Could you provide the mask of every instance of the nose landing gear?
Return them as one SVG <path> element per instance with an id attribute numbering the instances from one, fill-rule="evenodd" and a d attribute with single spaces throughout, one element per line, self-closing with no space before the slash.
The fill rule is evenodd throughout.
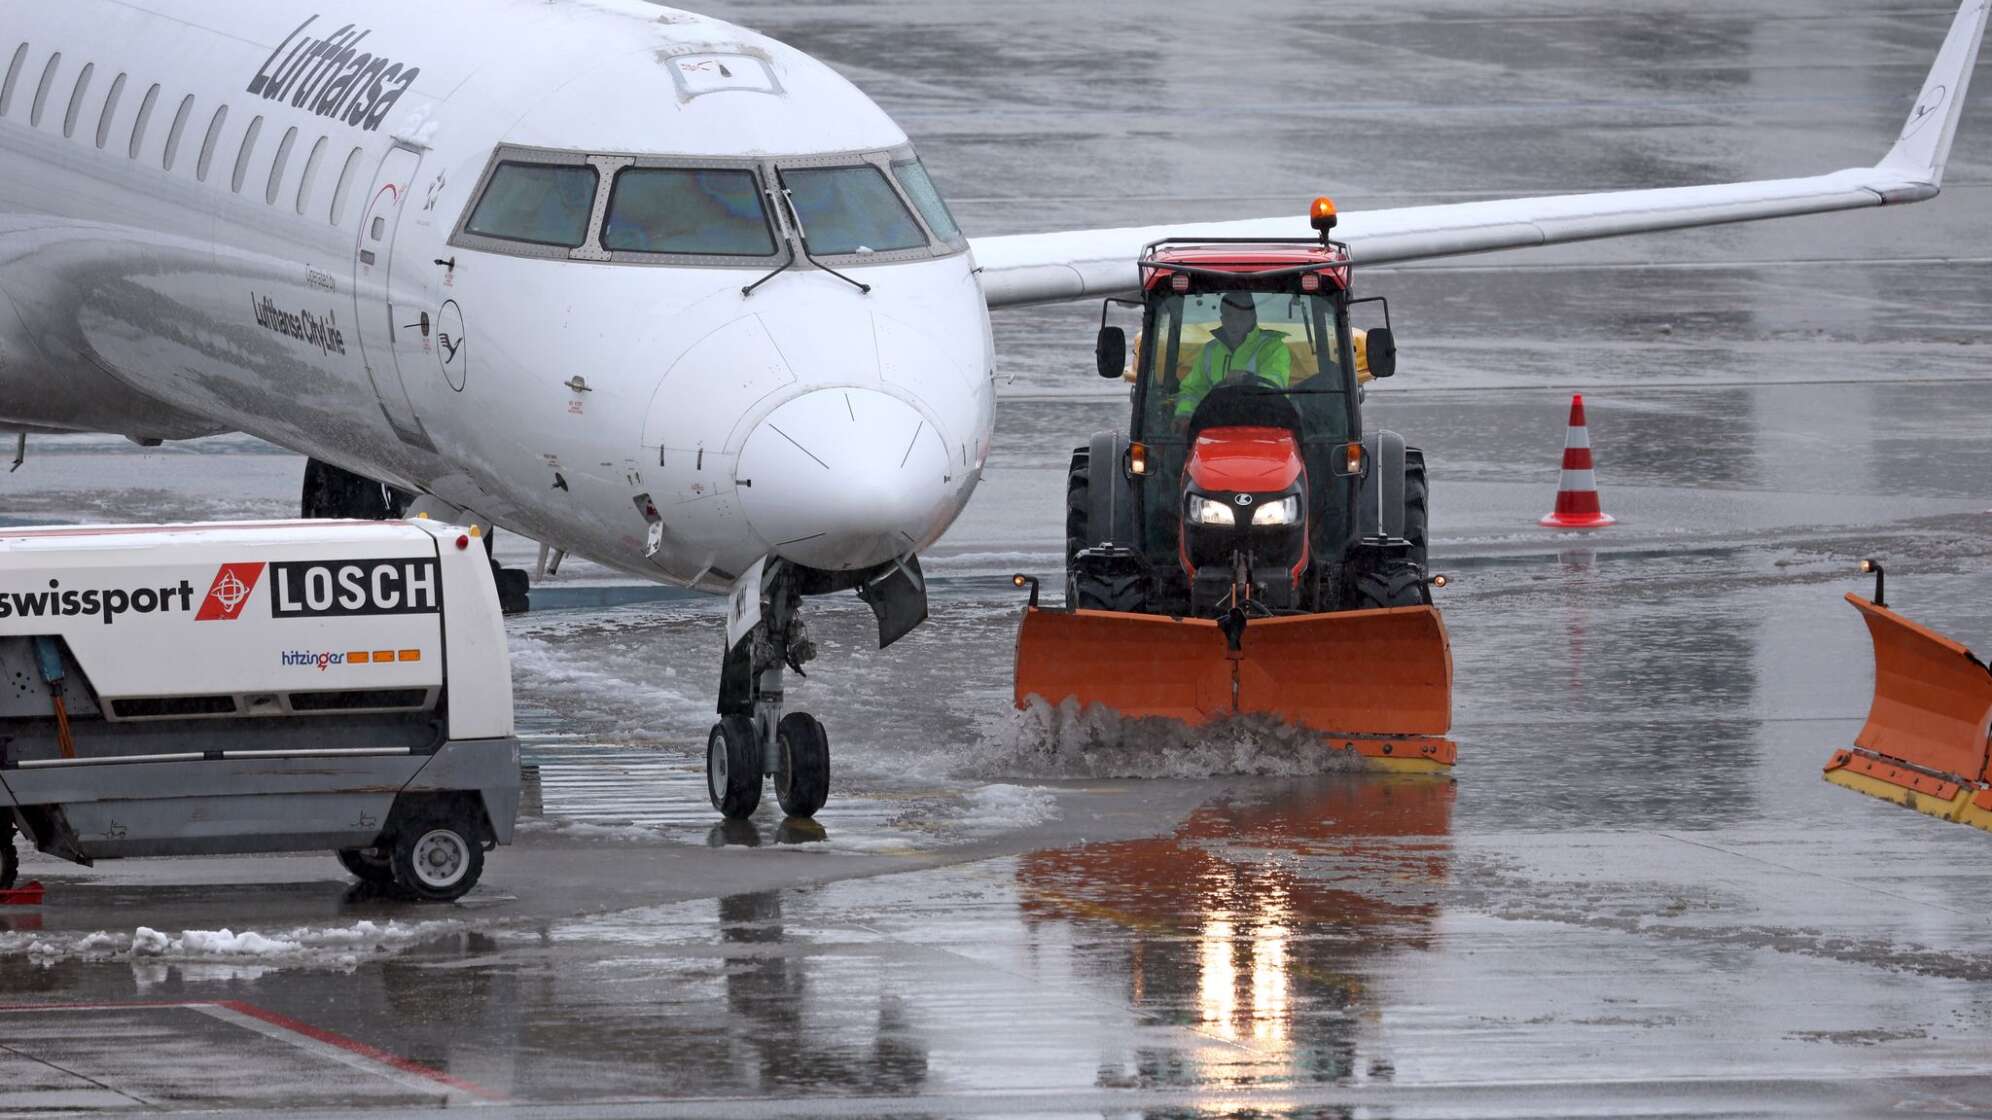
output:
<path id="1" fill-rule="evenodd" d="M 783 684 L 787 669 L 802 674 L 802 666 L 817 655 L 800 618 L 801 591 L 786 564 L 770 563 L 763 578 L 760 621 L 728 651 L 722 671 L 718 720 L 709 735 L 706 759 L 708 791 L 713 805 L 727 819 L 750 817 L 759 804 L 764 776 L 772 775 L 778 802 L 787 816 L 809 818 L 825 804 L 829 782 L 829 752 L 826 732 L 818 720 L 804 712 L 783 713 Z"/>

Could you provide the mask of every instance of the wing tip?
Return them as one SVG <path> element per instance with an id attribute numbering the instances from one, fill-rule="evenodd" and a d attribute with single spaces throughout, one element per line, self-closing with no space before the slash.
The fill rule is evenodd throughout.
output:
<path id="1" fill-rule="evenodd" d="M 1941 183 L 1992 6 L 1992 0 L 1963 0 L 1918 96 L 1893 146 L 1875 167 L 1902 174 L 1931 189 L 1923 198 L 1934 196 Z"/>

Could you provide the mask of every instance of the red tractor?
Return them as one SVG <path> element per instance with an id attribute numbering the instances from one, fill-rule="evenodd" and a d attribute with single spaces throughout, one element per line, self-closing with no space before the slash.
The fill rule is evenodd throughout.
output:
<path id="1" fill-rule="evenodd" d="M 1364 430 L 1362 382 L 1394 374 L 1395 346 L 1388 325 L 1362 333 L 1350 327 L 1350 306 L 1367 301 L 1351 296 L 1352 264 L 1346 246 L 1329 238 L 1334 210 L 1321 199 L 1314 215 L 1319 241 L 1168 239 L 1149 245 L 1139 262 L 1142 326 L 1131 366 L 1123 330 L 1103 323 L 1096 352 L 1100 375 L 1133 378 L 1130 430 L 1098 433 L 1074 454 L 1068 479 L 1065 609 L 1039 606 L 1035 587 L 1018 642 L 1016 701 L 1101 703 L 1126 715 L 1158 715 L 1198 722 L 1234 713 L 1267 712 L 1322 732 L 1338 746 L 1404 769 L 1450 765 L 1450 654 L 1443 626 L 1431 602 L 1426 561 L 1427 487 L 1423 455 L 1393 432 Z"/>

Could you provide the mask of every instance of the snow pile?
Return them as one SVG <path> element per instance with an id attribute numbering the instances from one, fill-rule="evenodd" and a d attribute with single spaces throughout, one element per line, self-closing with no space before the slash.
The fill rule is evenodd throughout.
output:
<path id="1" fill-rule="evenodd" d="M 1264 716 L 1244 716 L 1195 727 L 1161 718 L 1128 719 L 1098 705 L 1083 708 L 1071 698 L 1056 707 L 1032 697 L 1026 710 L 1012 714 L 989 737 L 989 751 L 974 764 L 979 773 L 1054 778 L 1196 778 L 1231 775 L 1294 776 L 1358 768 L 1358 761 L 1346 753 L 1327 747 L 1320 735 Z"/>
<path id="2" fill-rule="evenodd" d="M 170 953 L 187 956 L 243 956 L 270 957 L 296 954 L 304 951 L 301 943 L 285 938 L 273 938 L 251 931 L 237 934 L 225 928 L 217 931 L 188 930 L 178 940 L 168 939 L 146 927 L 140 927 L 134 935 L 134 948 L 142 937 L 151 940 L 165 939 L 165 947 L 152 951 L 147 955 L 164 955 Z"/>
<path id="3" fill-rule="evenodd" d="M 100 930 L 72 939 L 48 934 L 0 941 L 0 955 L 23 951 L 34 963 L 46 965 L 63 959 L 155 961 L 222 961 L 253 960 L 291 967 L 353 967 L 366 958 L 388 954 L 463 928 L 456 921 L 387 922 L 383 924 L 363 920 L 347 927 L 300 927 L 277 933 L 228 930 L 187 930 L 175 935 L 140 925 L 129 936 Z"/>

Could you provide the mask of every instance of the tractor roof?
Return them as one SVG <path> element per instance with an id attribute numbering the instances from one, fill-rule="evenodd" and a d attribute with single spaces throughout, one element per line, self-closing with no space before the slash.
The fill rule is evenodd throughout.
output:
<path id="1" fill-rule="evenodd" d="M 1325 243 L 1315 239 L 1275 240 L 1198 240 L 1186 239 L 1167 239 L 1148 246 L 1140 261 L 1144 289 L 1151 289 L 1182 271 L 1202 277 L 1201 288 L 1213 287 L 1214 273 L 1228 273 L 1246 277 L 1315 272 L 1343 289 L 1349 285 L 1351 262 L 1346 246 L 1338 242 Z"/>

